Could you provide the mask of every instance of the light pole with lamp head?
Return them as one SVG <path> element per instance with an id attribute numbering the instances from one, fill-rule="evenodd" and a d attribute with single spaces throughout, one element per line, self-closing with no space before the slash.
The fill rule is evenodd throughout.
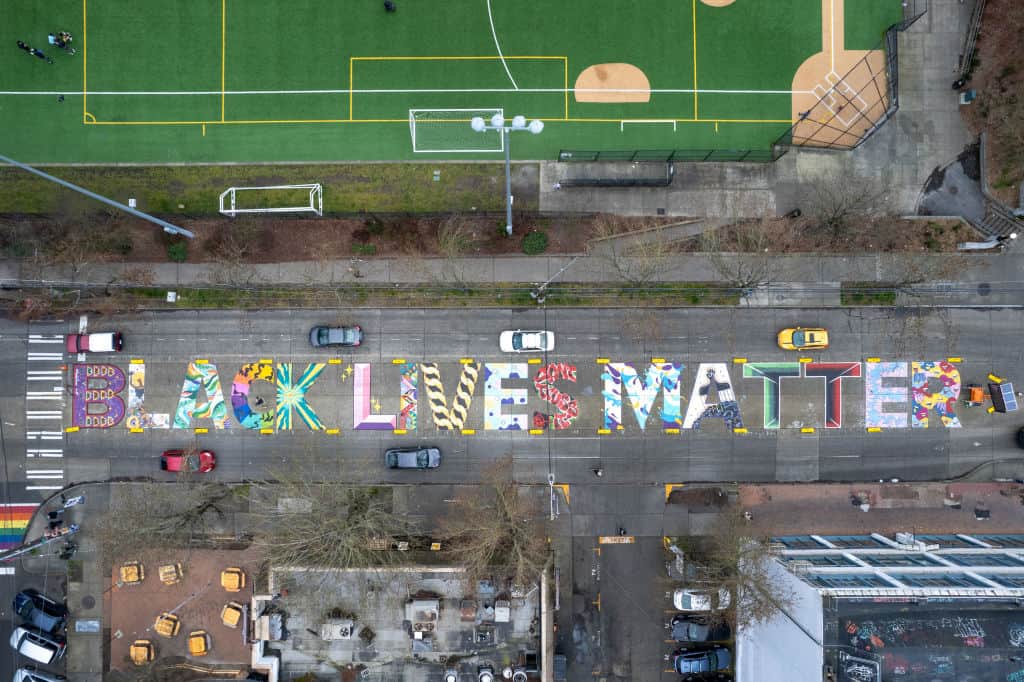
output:
<path id="1" fill-rule="evenodd" d="M 503 145 L 505 154 L 506 196 L 506 232 L 508 236 L 512 236 L 512 206 L 513 198 L 511 192 L 510 157 L 510 133 L 514 131 L 526 131 L 536 134 L 542 132 L 544 125 L 543 121 L 536 119 L 528 122 L 524 116 L 520 115 L 513 117 L 511 125 L 507 125 L 503 113 L 494 113 L 489 122 L 481 117 L 472 117 L 471 126 L 474 131 L 483 133 L 488 130 L 499 130 L 503 136 Z"/>

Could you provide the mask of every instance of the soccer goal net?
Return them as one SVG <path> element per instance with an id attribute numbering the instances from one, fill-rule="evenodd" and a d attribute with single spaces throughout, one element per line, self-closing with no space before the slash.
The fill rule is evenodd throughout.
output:
<path id="1" fill-rule="evenodd" d="M 494 130 L 474 131 L 471 126 L 471 120 L 475 117 L 480 117 L 489 122 L 495 113 L 504 113 L 499 107 L 495 109 L 409 109 L 409 120 L 413 151 L 423 153 L 488 152 L 504 152 L 502 131 Z"/>
<path id="2" fill-rule="evenodd" d="M 320 183 L 310 184 L 247 187 L 230 187 L 219 196 L 219 213 L 233 217 L 239 214 L 250 213 L 309 212 L 322 216 L 322 187 Z"/>

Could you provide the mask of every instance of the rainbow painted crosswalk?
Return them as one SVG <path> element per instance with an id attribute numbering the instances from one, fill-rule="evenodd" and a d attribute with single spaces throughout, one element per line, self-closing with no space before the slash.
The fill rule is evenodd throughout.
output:
<path id="1" fill-rule="evenodd" d="M 0 504 L 0 549 L 8 549 L 20 546 L 27 527 L 34 512 L 39 505 L 34 503 Z"/>

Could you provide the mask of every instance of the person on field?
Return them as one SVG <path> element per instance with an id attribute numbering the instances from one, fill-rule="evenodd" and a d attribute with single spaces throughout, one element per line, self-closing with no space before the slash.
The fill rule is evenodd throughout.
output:
<path id="1" fill-rule="evenodd" d="M 29 54 L 33 54 L 32 48 L 22 41 L 18 39 L 17 46 L 21 49 Z"/>
<path id="2" fill-rule="evenodd" d="M 392 0 L 384 0 L 384 7 L 387 12 L 396 12 L 396 6 Z"/>
<path id="3" fill-rule="evenodd" d="M 52 64 L 54 63 L 52 59 L 46 56 L 41 50 L 33 48 L 30 53 L 37 57 L 46 61 L 47 63 Z"/>

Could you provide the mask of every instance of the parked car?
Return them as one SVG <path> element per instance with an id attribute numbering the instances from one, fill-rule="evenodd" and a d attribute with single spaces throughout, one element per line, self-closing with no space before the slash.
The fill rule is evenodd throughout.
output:
<path id="1" fill-rule="evenodd" d="M 64 606 L 33 589 L 28 589 L 18 593 L 13 600 L 14 611 L 27 623 L 49 633 L 57 631 L 65 625 L 66 610 Z"/>
<path id="2" fill-rule="evenodd" d="M 671 637 L 675 642 L 697 642 L 718 641 L 728 639 L 730 635 L 729 625 L 723 623 L 712 625 L 707 624 L 702 618 L 689 615 L 677 614 L 670 621 Z"/>
<path id="3" fill-rule="evenodd" d="M 28 665 L 20 668 L 16 671 L 13 678 L 13 682 L 62 682 L 68 678 L 63 675 L 37 670 L 34 666 Z"/>
<path id="4" fill-rule="evenodd" d="M 23 625 L 14 629 L 9 640 L 11 647 L 20 654 L 34 661 L 45 664 L 50 664 L 63 656 L 66 648 L 66 641 L 63 637 L 47 633 L 35 627 L 27 625 Z"/>
<path id="5" fill-rule="evenodd" d="M 309 338 L 311 346 L 316 348 L 333 346 L 354 347 L 362 345 L 363 333 L 359 325 L 354 326 L 340 326 L 336 327 L 320 326 L 313 327 L 310 331 Z"/>
<path id="6" fill-rule="evenodd" d="M 178 449 L 167 450 L 162 454 L 160 468 L 165 471 L 174 472 L 206 473 L 215 469 L 216 465 L 215 453 L 206 450 L 196 451 L 186 451 Z"/>
<path id="7" fill-rule="evenodd" d="M 419 447 L 417 448 L 396 448 L 388 449 L 385 453 L 385 462 L 387 467 L 393 469 L 425 469 L 439 467 L 441 459 L 441 451 L 435 447 Z"/>
<path id="8" fill-rule="evenodd" d="M 70 334 L 65 336 L 66 352 L 71 353 L 96 352 L 120 352 L 123 348 L 123 337 L 121 332 L 108 332 L 104 333 Z"/>
<path id="9" fill-rule="evenodd" d="M 676 653 L 674 659 L 674 668 L 676 672 L 682 675 L 723 671 L 729 669 L 732 664 L 732 654 L 729 649 L 722 647 L 715 647 L 711 649 L 700 651 L 688 651 L 682 650 Z"/>
<path id="10" fill-rule="evenodd" d="M 675 608 L 680 611 L 691 612 L 704 612 L 728 608 L 732 597 L 726 588 L 719 588 L 716 594 L 714 590 L 681 588 L 676 590 L 673 595 L 673 603 Z"/>
<path id="11" fill-rule="evenodd" d="M 550 351 L 554 349 L 554 333 L 549 331 L 529 331 L 515 330 L 502 332 L 499 338 L 499 346 L 502 352 L 514 352 L 518 353 Z"/>
<path id="12" fill-rule="evenodd" d="M 815 350 L 828 348 L 829 342 L 828 330 L 821 328 L 808 328 L 796 327 L 784 329 L 778 333 L 777 340 L 778 346 L 784 350 Z"/>

